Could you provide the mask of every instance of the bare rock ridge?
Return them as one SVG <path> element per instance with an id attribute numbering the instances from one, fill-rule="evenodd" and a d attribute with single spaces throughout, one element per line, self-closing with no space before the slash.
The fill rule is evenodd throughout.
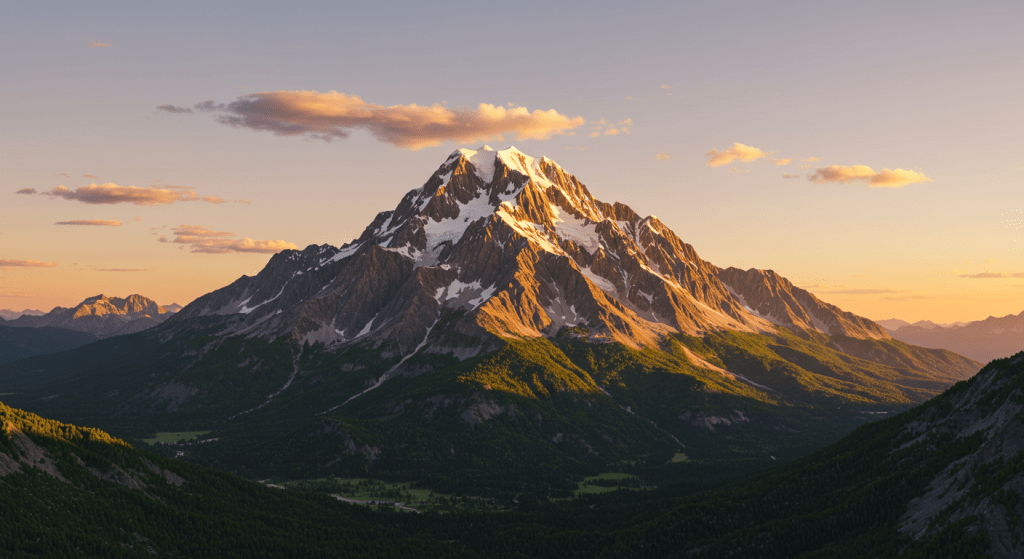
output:
<path id="1" fill-rule="evenodd" d="M 4 326 L 23 327 L 56 327 L 85 332 L 101 338 L 138 332 L 162 323 L 172 314 L 152 300 L 137 294 L 133 294 L 126 298 L 108 297 L 101 295 L 88 298 L 73 308 L 57 307 L 42 316 L 23 315 L 13 320 L 5 322 Z"/>
<path id="2" fill-rule="evenodd" d="M 244 277 L 187 305 L 171 320 L 178 321 L 197 316 L 243 314 L 245 320 L 232 322 L 231 333 L 276 337 L 286 335 L 303 342 L 388 344 L 404 356 L 420 349 L 470 356 L 494 343 L 495 337 L 549 337 L 565 326 L 588 326 L 591 339 L 621 342 L 633 346 L 655 345 L 670 332 L 700 333 L 719 329 L 772 333 L 778 325 L 856 337 L 888 339 L 886 331 L 870 321 L 823 302 L 770 271 L 721 269 L 701 259 L 694 249 L 654 216 L 641 217 L 626 205 L 599 202 L 578 179 L 547 158 L 534 159 L 513 148 L 497 151 L 485 146 L 478 150 L 457 149 L 420 188 L 408 192 L 393 211 L 380 212 L 357 239 L 339 248 L 325 244 L 276 254 L 258 275 Z"/>

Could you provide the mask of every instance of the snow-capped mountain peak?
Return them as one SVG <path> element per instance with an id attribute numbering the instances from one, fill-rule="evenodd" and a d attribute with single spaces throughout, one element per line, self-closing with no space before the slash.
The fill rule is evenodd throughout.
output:
<path id="1" fill-rule="evenodd" d="M 608 339 L 632 345 L 655 344 L 671 332 L 699 333 L 711 329 L 770 331 L 781 325 L 887 338 L 882 329 L 843 329 L 849 319 L 832 317 L 838 309 L 817 304 L 813 295 L 770 315 L 760 313 L 743 302 L 757 297 L 742 290 L 761 285 L 733 277 L 729 287 L 719 278 L 724 271 L 704 261 L 655 216 L 641 217 L 626 205 L 602 203 L 574 176 L 546 157 L 533 158 L 512 147 L 500 151 L 485 147 L 455 150 L 421 187 L 408 192 L 394 210 L 379 213 L 356 240 L 340 248 L 325 245 L 277 254 L 257 277 L 242 279 L 187 306 L 173 320 L 206 314 L 244 314 L 239 331 L 274 336 L 287 333 L 301 340 L 344 343 L 368 341 L 397 344 L 403 355 L 412 350 L 448 351 L 467 356 L 484 347 L 491 336 L 549 336 L 565 326 L 588 326 L 591 339 Z M 465 345 L 468 339 L 480 340 L 477 348 L 452 350 L 452 333 Z M 458 313 L 446 332 L 433 327 L 452 313 Z M 437 342 L 425 346 L 428 335 Z"/>

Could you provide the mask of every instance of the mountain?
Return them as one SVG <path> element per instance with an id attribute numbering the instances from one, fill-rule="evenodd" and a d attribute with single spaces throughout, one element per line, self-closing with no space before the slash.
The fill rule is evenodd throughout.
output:
<path id="1" fill-rule="evenodd" d="M 578 179 L 547 158 L 533 159 L 512 148 L 496 152 L 486 148 L 453 152 L 422 186 L 407 193 L 394 210 L 380 213 L 358 238 L 342 247 L 316 246 L 274 254 L 262 271 L 199 298 L 157 327 L 50 356 L 34 357 L 0 368 L 0 386 L 16 405 L 66 421 L 96 425 L 121 436 L 142 437 L 159 431 L 211 430 L 218 442 L 188 450 L 187 458 L 254 477 L 352 475 L 418 480 L 436 487 L 522 498 L 568 492 L 579 476 L 627 463 L 665 463 L 678 453 L 726 467 L 754 468 L 794 458 L 834 441 L 865 421 L 917 405 L 975 372 L 981 364 L 948 351 L 924 349 L 893 340 L 879 325 L 823 302 L 772 271 L 723 269 L 705 261 L 655 216 L 641 217 L 627 206 L 598 201 Z"/>
<path id="2" fill-rule="evenodd" d="M 904 326 L 892 332 L 892 336 L 905 342 L 924 347 L 946 349 L 980 361 L 988 361 L 1009 356 L 1024 350 L 1024 313 L 1000 317 L 990 317 L 984 320 L 945 327 L 923 327 L 916 324 Z"/>
<path id="3" fill-rule="evenodd" d="M 170 313 L 175 313 L 179 311 L 184 307 L 176 303 L 173 303 L 169 305 L 161 305 L 165 310 Z"/>
<path id="4" fill-rule="evenodd" d="M 154 326 L 163 322 L 170 314 L 167 310 L 146 297 L 135 294 L 123 299 L 115 297 L 111 298 L 101 295 L 88 298 L 73 308 L 56 307 L 48 313 L 39 316 L 23 315 L 4 324 L 13 327 L 52 327 L 63 328 L 91 334 L 101 339 L 113 336 L 134 333 Z"/>
<path id="5" fill-rule="evenodd" d="M 26 309 L 22 311 L 15 311 L 8 309 L 0 309 L 0 320 L 6 320 L 8 321 L 13 320 L 23 315 L 34 316 L 40 316 L 46 314 L 43 311 Z"/>

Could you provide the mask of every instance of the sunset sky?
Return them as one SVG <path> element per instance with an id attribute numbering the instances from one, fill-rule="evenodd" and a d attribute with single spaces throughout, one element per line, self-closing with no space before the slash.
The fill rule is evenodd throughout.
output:
<path id="1" fill-rule="evenodd" d="M 455 148 L 514 145 L 530 156 L 548 156 L 577 177 L 601 200 L 624 202 L 642 215 L 655 214 L 705 259 L 719 266 L 773 269 L 824 300 L 873 319 L 967 321 L 1024 312 L 1024 187 L 1023 2 L 714 2 L 710 3 L 512 2 L 366 3 L 200 2 L 6 2 L 0 5 L 0 301 L 0 308 L 45 310 L 75 304 L 89 296 L 143 294 L 162 304 L 183 303 L 261 269 L 274 251 L 323 243 L 341 245 L 357 236 L 379 211 L 393 209 L 406 191 L 420 186 Z"/>

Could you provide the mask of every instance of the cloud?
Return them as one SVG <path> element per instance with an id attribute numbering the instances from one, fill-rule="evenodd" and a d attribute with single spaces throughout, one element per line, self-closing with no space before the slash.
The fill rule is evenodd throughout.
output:
<path id="1" fill-rule="evenodd" d="M 792 160 L 791 158 L 781 159 L 774 158 L 768 160 L 774 162 L 776 166 L 784 166 L 789 164 Z"/>
<path id="2" fill-rule="evenodd" d="M 813 167 L 813 165 L 807 164 L 805 165 L 803 165 L 799 168 L 804 169 L 808 169 Z"/>
<path id="3" fill-rule="evenodd" d="M 211 203 L 223 203 L 223 199 L 213 196 L 200 197 L 194 190 L 188 187 L 148 187 L 122 186 L 112 183 L 106 183 L 99 185 L 94 183 L 74 190 L 61 185 L 49 191 L 44 191 L 39 194 L 90 204 L 109 204 L 128 203 L 145 206 L 165 205 L 180 202 L 189 202 L 201 200 Z"/>
<path id="4" fill-rule="evenodd" d="M 901 292 L 899 290 L 887 289 L 836 289 L 838 290 L 820 291 L 817 294 L 867 295 L 892 294 Z"/>
<path id="5" fill-rule="evenodd" d="M 156 107 L 157 110 L 171 113 L 176 114 L 186 114 L 195 112 L 192 109 L 184 107 L 180 107 L 169 104 L 163 104 Z"/>
<path id="6" fill-rule="evenodd" d="M 93 41 L 88 43 L 88 47 L 92 47 L 94 48 L 101 47 L 111 47 L 111 44 L 97 41 Z"/>
<path id="7" fill-rule="evenodd" d="M 590 137 L 611 136 L 622 134 L 629 134 L 633 123 L 631 118 L 621 120 L 616 123 L 611 123 L 602 118 L 597 121 L 591 122 L 589 128 L 591 130 Z"/>
<path id="8" fill-rule="evenodd" d="M 748 173 L 751 171 L 747 170 L 742 170 L 737 167 L 733 167 L 728 170 L 729 173 Z"/>
<path id="9" fill-rule="evenodd" d="M 58 174 L 58 176 L 62 176 L 70 179 L 71 178 L 69 174 L 65 172 L 62 172 Z"/>
<path id="10" fill-rule="evenodd" d="M 737 160 L 747 162 L 762 158 L 767 157 L 767 154 L 757 148 L 738 143 L 734 143 L 732 147 L 720 152 L 714 148 L 704 155 L 711 157 L 706 165 L 713 167 L 717 167 L 725 165 Z"/>
<path id="11" fill-rule="evenodd" d="M 0 267 L 56 267 L 56 264 L 51 262 L 45 262 L 29 260 L 0 259 Z"/>
<path id="12" fill-rule="evenodd" d="M 38 193 L 36 192 L 38 191 L 34 188 L 24 188 L 14 192 L 17 194 L 29 195 Z"/>
<path id="13" fill-rule="evenodd" d="M 96 226 L 121 226 L 122 222 L 115 220 L 73 220 L 71 221 L 66 221 L 56 222 L 55 225 L 73 225 Z"/>
<path id="14" fill-rule="evenodd" d="M 785 173 L 781 176 L 786 179 L 793 179 L 800 178 L 800 175 L 787 173 Z"/>
<path id="15" fill-rule="evenodd" d="M 870 187 L 901 187 L 908 184 L 933 181 L 922 173 L 898 168 L 894 170 L 887 169 L 877 172 L 870 167 L 863 165 L 845 166 L 833 165 L 825 168 L 819 168 L 814 175 L 809 176 L 809 180 L 817 183 L 840 182 L 849 182 L 855 180 L 865 180 Z"/>
<path id="16" fill-rule="evenodd" d="M 665 84 L 661 84 L 660 87 L 660 89 L 665 90 L 672 90 L 673 88 L 672 86 Z"/>
<path id="17" fill-rule="evenodd" d="M 962 274 L 958 276 L 962 278 L 977 279 L 1007 278 L 1024 278 L 1024 273 L 1011 273 L 986 271 L 981 273 L 973 274 Z"/>
<path id="18" fill-rule="evenodd" d="M 810 162 L 819 161 L 819 158 L 815 157 L 810 157 L 802 159 L 802 161 Z"/>
<path id="19" fill-rule="evenodd" d="M 107 268 L 105 269 L 95 269 L 95 271 L 106 272 L 137 272 L 148 271 L 148 269 L 138 269 L 116 268 Z"/>
<path id="20" fill-rule="evenodd" d="M 96 179 L 100 177 L 94 175 L 88 174 L 83 174 L 82 177 L 85 178 L 92 179 Z"/>
<path id="21" fill-rule="evenodd" d="M 245 95 L 226 105 L 206 101 L 192 107 L 199 112 L 215 111 L 227 113 L 216 118 L 221 124 L 261 131 L 268 131 L 280 136 L 302 136 L 325 141 L 348 138 L 355 129 L 365 129 L 378 140 L 398 147 L 415 150 L 449 141 L 468 143 L 492 139 L 503 140 L 503 135 L 514 134 L 519 140 L 544 139 L 584 125 L 583 117 L 570 118 L 553 110 L 531 112 L 525 107 L 505 107 L 482 103 L 475 109 L 465 107 L 450 109 L 440 104 L 421 106 L 415 104 L 386 106 L 369 103 L 357 96 L 333 91 L 322 93 L 314 91 L 277 91 Z M 192 112 L 172 105 L 161 105 L 157 109 L 169 112 Z"/>
<path id="22" fill-rule="evenodd" d="M 658 161 L 667 161 L 671 159 L 671 155 L 667 152 L 662 152 L 655 155 L 654 159 Z"/>
<path id="23" fill-rule="evenodd" d="M 281 240 L 254 240 L 249 238 L 237 239 L 229 238 L 236 237 L 235 233 L 217 231 L 207 227 L 192 225 L 180 225 L 172 230 L 175 237 L 171 242 L 189 247 L 192 253 L 221 254 L 235 252 L 262 253 L 274 253 L 287 249 L 298 250 L 297 245 Z M 159 242 L 168 242 L 166 237 L 160 237 Z"/>

